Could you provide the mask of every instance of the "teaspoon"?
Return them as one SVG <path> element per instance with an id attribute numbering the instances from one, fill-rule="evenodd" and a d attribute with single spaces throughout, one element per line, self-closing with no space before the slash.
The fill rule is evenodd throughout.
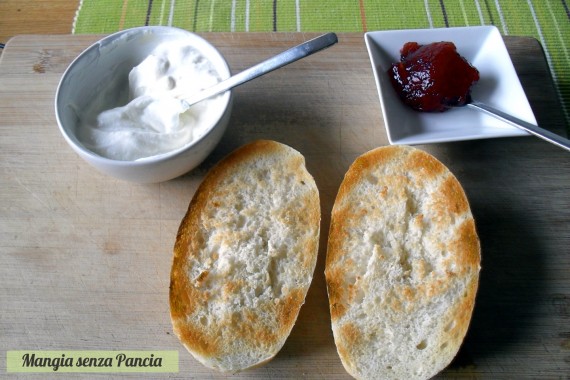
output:
<path id="1" fill-rule="evenodd" d="M 527 122 L 486 104 L 477 101 L 473 101 L 465 105 L 465 106 L 482 111 L 496 118 L 536 136 L 566 150 L 570 151 L 570 140 L 537 126 Z"/>
<path id="2" fill-rule="evenodd" d="M 192 96 L 183 99 L 184 106 L 187 108 L 201 101 L 226 91 L 258 77 L 322 50 L 338 42 L 337 37 L 335 33 L 327 33 L 298 45 L 253 66 Z"/>

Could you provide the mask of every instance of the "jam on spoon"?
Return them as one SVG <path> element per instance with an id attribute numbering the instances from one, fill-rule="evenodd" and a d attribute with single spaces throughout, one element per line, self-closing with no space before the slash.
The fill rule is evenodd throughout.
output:
<path id="1" fill-rule="evenodd" d="M 479 71 L 457 52 L 456 47 L 452 42 L 436 42 L 425 45 L 420 45 L 415 42 L 406 42 L 401 50 L 401 61 L 393 64 L 388 72 L 392 84 L 404 103 L 416 110 L 428 112 L 441 112 L 453 107 L 469 104 L 471 87 L 479 80 Z"/>

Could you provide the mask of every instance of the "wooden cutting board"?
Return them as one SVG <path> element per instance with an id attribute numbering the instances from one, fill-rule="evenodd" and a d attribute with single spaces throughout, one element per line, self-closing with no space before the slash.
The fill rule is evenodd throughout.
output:
<path id="1" fill-rule="evenodd" d="M 152 376 L 175 378 L 223 378 L 228 377 L 205 368 L 187 354 L 171 331 L 168 302 L 169 272 L 176 231 L 193 194 L 208 169 L 228 152 L 254 139 L 265 138 L 287 143 L 303 153 L 321 191 L 323 213 L 321 248 L 314 280 L 293 332 L 276 358 L 265 366 L 230 377 L 237 379 L 289 378 L 342 379 L 349 377 L 342 367 L 333 343 L 323 271 L 330 210 L 344 173 L 357 154 L 388 143 L 362 34 L 340 34 L 338 45 L 236 89 L 234 112 L 227 132 L 217 149 L 199 168 L 180 178 L 160 184 L 136 185 L 106 177 L 87 165 L 68 147 L 59 132 L 54 115 L 54 93 L 62 73 L 74 57 L 101 36 L 18 36 L 9 42 L 0 59 L 0 350 L 179 350 L 180 358 L 179 373 Z M 481 282 L 474 316 L 466 341 L 455 361 L 440 376 L 444 378 L 567 378 L 570 371 L 570 212 L 570 154 L 531 136 L 420 146 L 448 165 L 465 187 L 475 216 L 483 250 Z M 509 37 L 506 42 L 537 119 L 543 127 L 562 133 L 566 126 L 539 43 L 532 39 Z M 234 73 L 314 35 L 254 33 L 244 34 L 212 33 L 203 35 L 224 53 Z M 0 370 L 5 371 L 6 355 L 1 353 Z"/>

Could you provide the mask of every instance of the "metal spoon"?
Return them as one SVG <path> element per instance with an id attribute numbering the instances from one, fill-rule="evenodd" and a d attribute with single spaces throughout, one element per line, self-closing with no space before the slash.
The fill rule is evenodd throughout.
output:
<path id="1" fill-rule="evenodd" d="M 203 100 L 219 94 L 272 71 L 322 50 L 338 42 L 337 37 L 335 33 L 327 33 L 291 48 L 277 55 L 247 69 L 194 95 L 182 100 L 186 108 Z"/>
<path id="2" fill-rule="evenodd" d="M 517 118 L 493 107 L 480 102 L 473 101 L 465 105 L 467 106 L 482 111 L 490 115 L 511 125 L 524 130 L 555 145 L 564 149 L 570 151 L 570 140 L 562 137 L 547 130 L 527 122 Z"/>

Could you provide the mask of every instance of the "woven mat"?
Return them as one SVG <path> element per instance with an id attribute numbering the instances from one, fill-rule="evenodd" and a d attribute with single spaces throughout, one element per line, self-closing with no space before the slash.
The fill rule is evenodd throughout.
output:
<path id="1" fill-rule="evenodd" d="M 350 1 L 334 0 L 106 0 L 81 0 L 73 27 L 74 34 L 106 34 L 132 27 L 146 25 L 170 25 L 197 32 L 219 31 L 252 32 L 266 31 L 287 32 L 301 31 L 312 32 L 360 32 L 372 30 L 449 27 L 456 26 L 496 25 L 503 35 L 530 36 L 536 38 L 543 46 L 555 85 L 563 105 L 566 121 L 570 121 L 570 18 L 569 1 L 565 0 L 357 0 Z"/>

